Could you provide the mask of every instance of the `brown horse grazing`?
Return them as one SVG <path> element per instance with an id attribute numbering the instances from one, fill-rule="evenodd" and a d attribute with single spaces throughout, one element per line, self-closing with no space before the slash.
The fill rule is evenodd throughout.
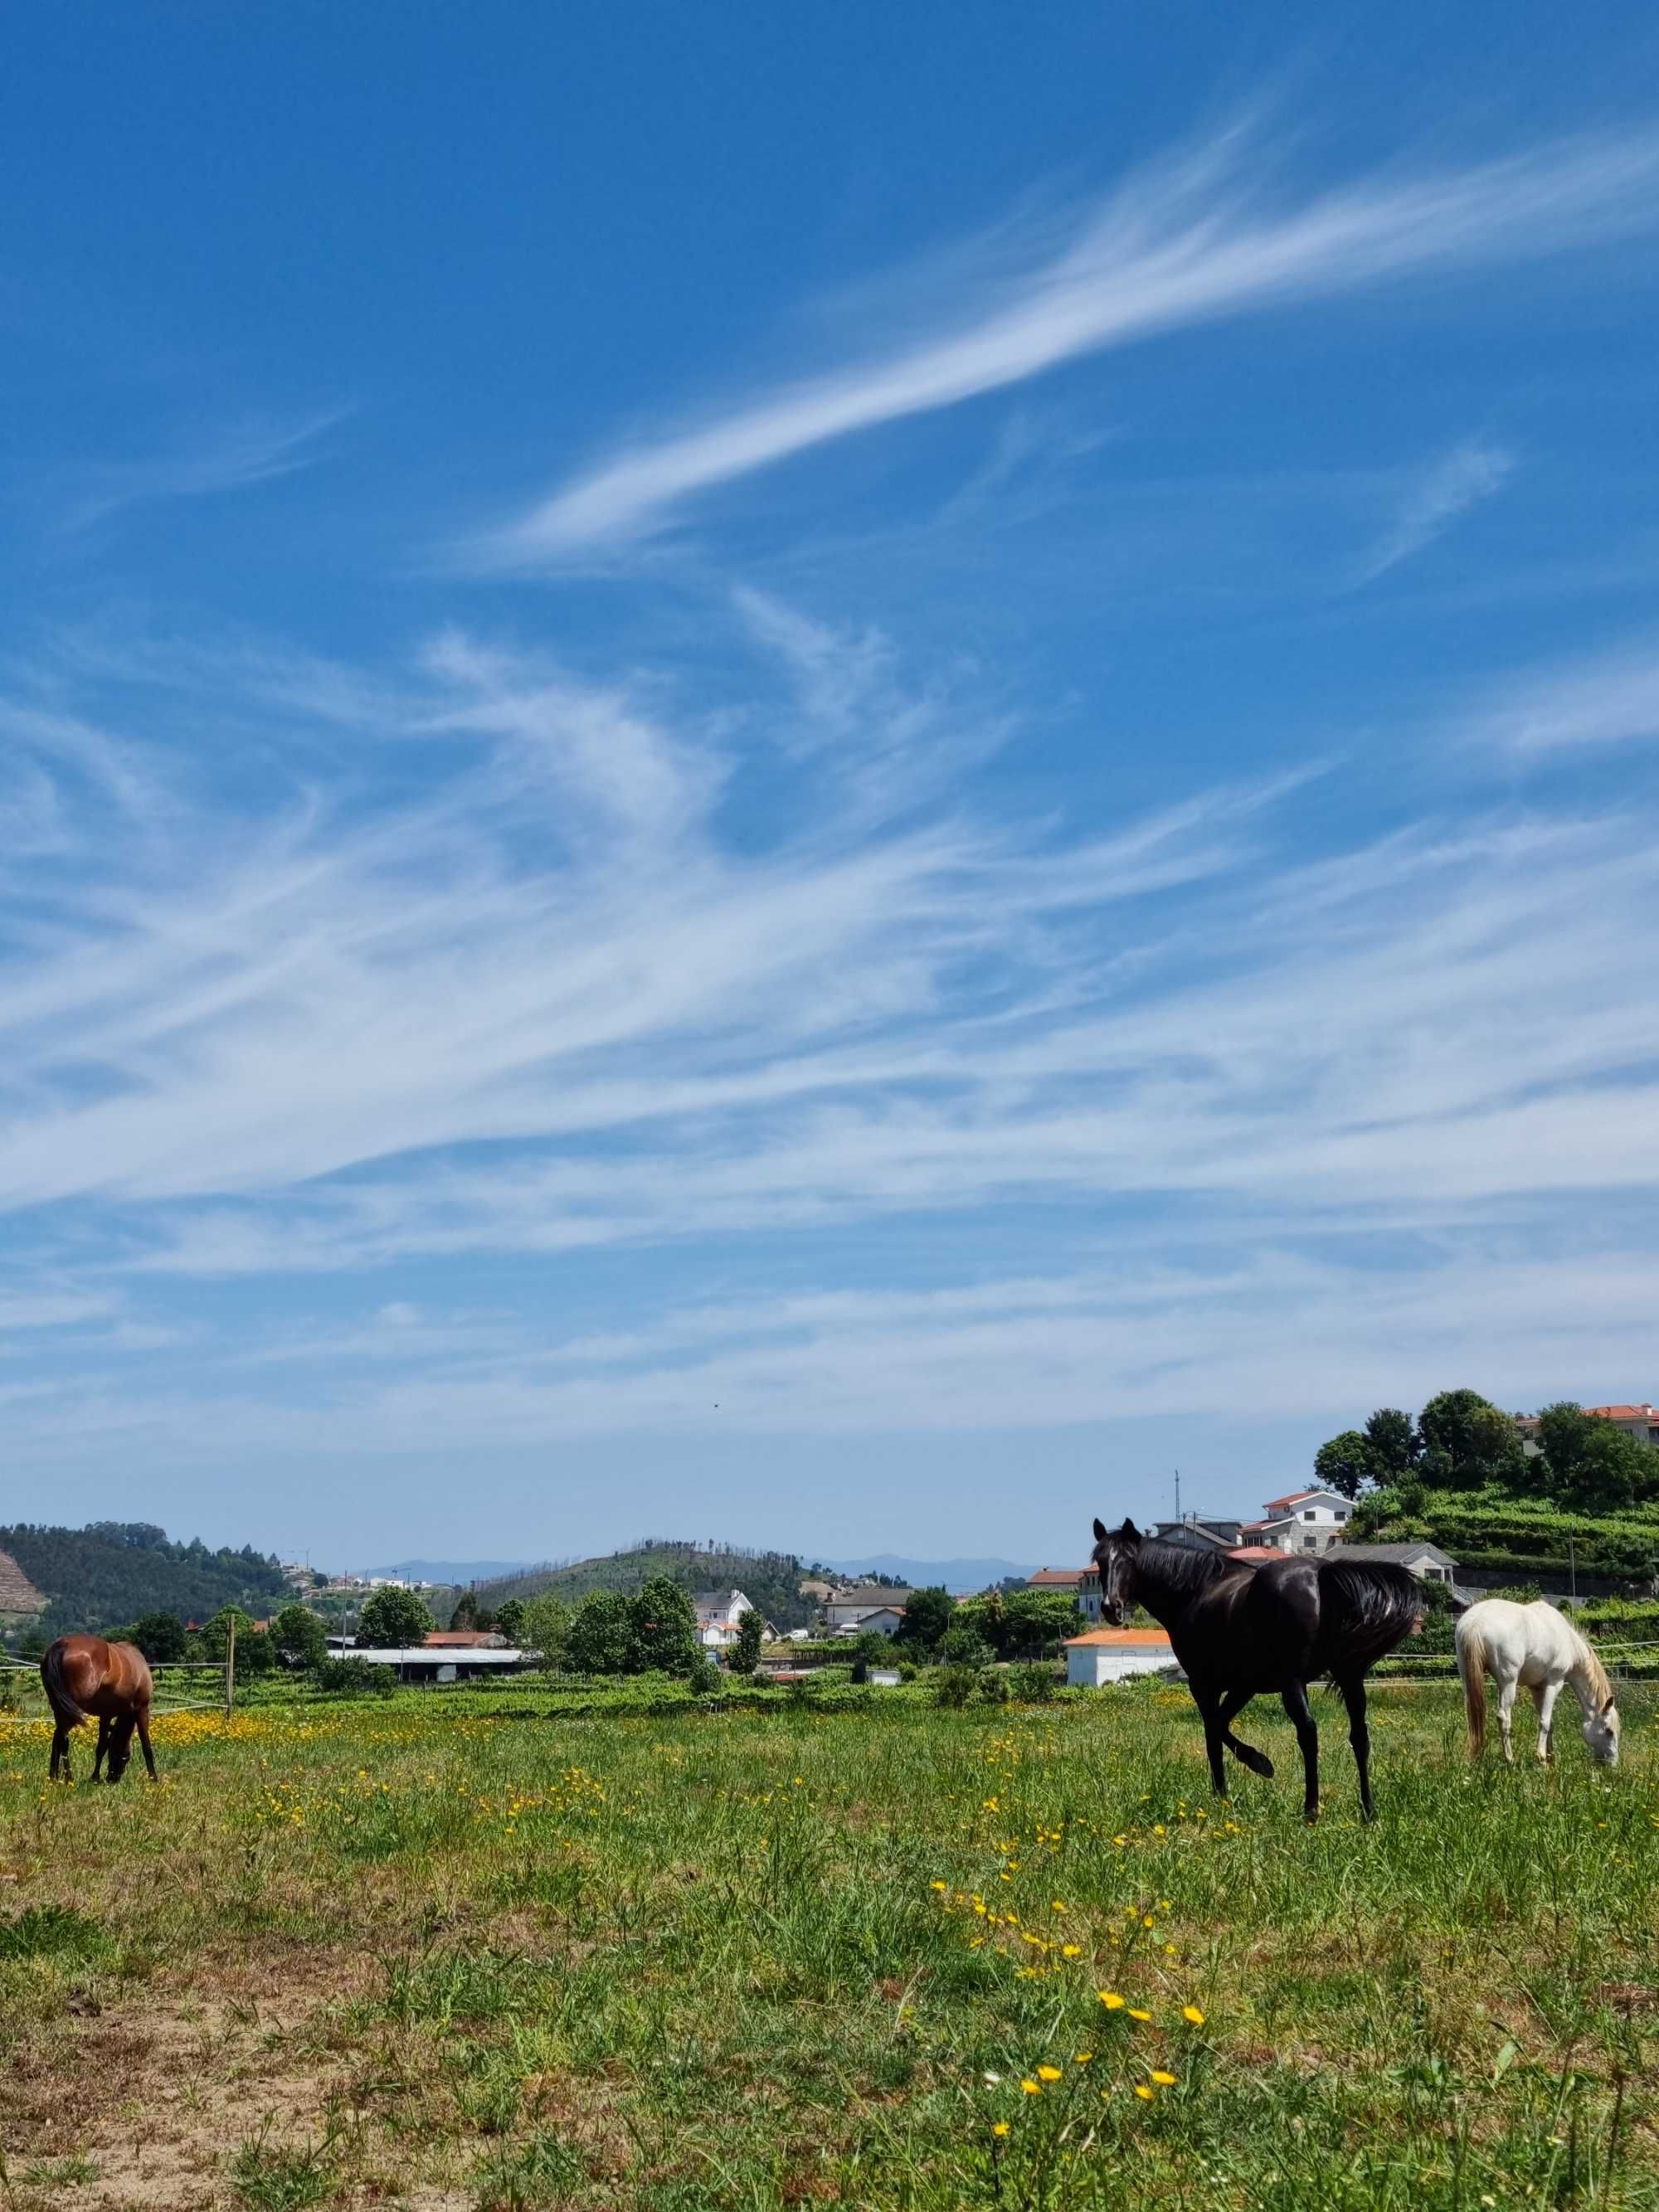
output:
<path id="1" fill-rule="evenodd" d="M 140 1649 L 129 1643 L 111 1644 L 92 1635 L 78 1634 L 58 1638 L 45 1653 L 40 1664 L 41 1680 L 56 1722 L 50 1762 L 50 1778 L 70 1779 L 70 1730 L 92 1717 L 99 1718 L 99 1734 L 92 1779 L 95 1782 L 107 1752 L 109 1783 L 119 1782 L 129 1762 L 135 1728 L 150 1780 L 158 1778 L 148 1729 L 154 1688 L 150 1668 Z"/>

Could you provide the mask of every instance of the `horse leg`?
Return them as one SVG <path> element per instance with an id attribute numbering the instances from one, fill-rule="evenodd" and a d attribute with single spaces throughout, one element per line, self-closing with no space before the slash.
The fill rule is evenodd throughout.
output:
<path id="1" fill-rule="evenodd" d="M 107 1716 L 100 1716 L 99 1728 L 92 1778 L 94 1784 L 100 1779 L 100 1769 L 109 1749 L 111 1736 L 111 1723 Z"/>
<path id="2" fill-rule="evenodd" d="M 1366 1719 L 1367 1702 L 1364 1676 L 1356 1676 L 1339 1680 L 1338 1686 L 1347 1710 L 1350 1720 L 1349 1738 L 1358 1769 L 1363 1818 L 1369 1821 L 1374 1817 L 1369 1770 L 1370 1735 Z"/>
<path id="3" fill-rule="evenodd" d="M 1206 1754 L 1209 1763 L 1213 1792 L 1219 1796 L 1226 1796 L 1222 1726 L 1220 1719 L 1220 1700 L 1214 1692 L 1207 1689 L 1202 1692 L 1195 1686 L 1190 1686 L 1204 1723 Z"/>
<path id="4" fill-rule="evenodd" d="M 1507 1764 L 1514 1765 L 1512 1739 L 1512 1718 L 1518 1686 L 1518 1677 L 1503 1681 L 1500 1686 L 1498 1703 L 1500 1726 L 1504 1759 Z"/>
<path id="5" fill-rule="evenodd" d="M 1558 1682 L 1550 1681 L 1534 1687 L 1534 1692 L 1538 1715 L 1537 1756 L 1540 1763 L 1549 1765 L 1553 1757 L 1553 1711 L 1561 1685 Z"/>
<path id="6" fill-rule="evenodd" d="M 1253 1698 L 1254 1690 L 1235 1690 L 1227 1693 L 1222 1703 L 1219 1721 L 1223 1739 L 1226 1745 L 1248 1768 L 1266 1778 L 1272 1779 L 1275 1771 L 1272 1763 L 1266 1754 L 1240 1741 L 1231 1731 L 1231 1723 Z"/>
<path id="7" fill-rule="evenodd" d="M 1288 1685 L 1280 1695 L 1284 1707 L 1296 1730 L 1304 1766 L 1304 1818 L 1311 1823 L 1318 1815 L 1318 1743 L 1316 1728 L 1309 1705 L 1306 1686 L 1298 1681 Z"/>
<path id="8" fill-rule="evenodd" d="M 69 1759 L 69 1730 L 67 1725 L 60 1720 L 56 1723 L 52 1745 L 49 1771 L 49 1779 L 56 1783 L 62 1772 L 64 1778 L 70 1778 Z"/>
<path id="9" fill-rule="evenodd" d="M 151 1747 L 149 1728 L 149 1711 L 147 1707 L 141 1707 L 136 1714 L 136 1728 L 143 1759 L 149 1779 L 155 1783 L 158 1778 Z"/>

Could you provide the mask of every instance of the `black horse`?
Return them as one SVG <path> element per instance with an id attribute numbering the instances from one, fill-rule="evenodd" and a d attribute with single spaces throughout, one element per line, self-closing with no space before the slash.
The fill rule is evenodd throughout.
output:
<path id="1" fill-rule="evenodd" d="M 1419 1624 L 1421 1596 L 1411 1574 L 1398 1566 L 1291 1556 L 1257 1565 L 1218 1553 L 1146 1538 L 1129 1519 L 1111 1533 L 1096 1518 L 1094 1559 L 1101 1577 L 1103 1613 L 1111 1624 L 1121 1626 L 1131 1607 L 1139 1603 L 1166 1628 L 1204 1721 L 1213 1788 L 1224 1796 L 1224 1745 L 1253 1771 L 1272 1778 L 1272 1762 L 1231 1733 L 1233 1719 L 1259 1692 L 1278 1692 L 1295 1728 L 1304 1761 L 1304 1817 L 1312 1821 L 1318 1813 L 1317 1734 L 1308 1701 L 1308 1684 L 1329 1674 L 1346 1705 L 1364 1817 L 1372 1818 L 1364 1675 Z"/>

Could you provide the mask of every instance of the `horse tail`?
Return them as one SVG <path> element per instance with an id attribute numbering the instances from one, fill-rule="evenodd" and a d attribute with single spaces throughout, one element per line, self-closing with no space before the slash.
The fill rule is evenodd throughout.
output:
<path id="1" fill-rule="evenodd" d="M 64 1671 L 68 1641 L 61 1637 L 52 1644 L 40 1662 L 40 1673 L 44 1690 L 57 1718 L 65 1725 L 75 1726 L 85 1722 L 88 1716 L 79 1705 L 67 1686 Z"/>
<path id="2" fill-rule="evenodd" d="M 1346 1561 L 1328 1557 L 1319 1566 L 1320 1617 L 1319 1652 L 1321 1668 L 1341 1681 L 1361 1675 L 1392 1650 L 1412 1631 L 1422 1613 L 1423 1596 L 1413 1575 L 1395 1565 Z"/>
<path id="3" fill-rule="evenodd" d="M 1486 1683 L 1489 1654 L 1481 1627 L 1468 1615 L 1458 1624 L 1455 1640 L 1458 1665 L 1465 1698 L 1470 1757 L 1478 1759 L 1484 1749 L 1487 1717 Z"/>

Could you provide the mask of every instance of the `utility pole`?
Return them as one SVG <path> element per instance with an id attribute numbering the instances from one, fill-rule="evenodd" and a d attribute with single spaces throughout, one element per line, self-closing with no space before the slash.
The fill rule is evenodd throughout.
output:
<path id="1" fill-rule="evenodd" d="M 1176 1517 L 1178 1525 L 1182 1520 L 1181 1497 L 1181 1480 L 1178 1467 L 1174 1472 Z"/>

